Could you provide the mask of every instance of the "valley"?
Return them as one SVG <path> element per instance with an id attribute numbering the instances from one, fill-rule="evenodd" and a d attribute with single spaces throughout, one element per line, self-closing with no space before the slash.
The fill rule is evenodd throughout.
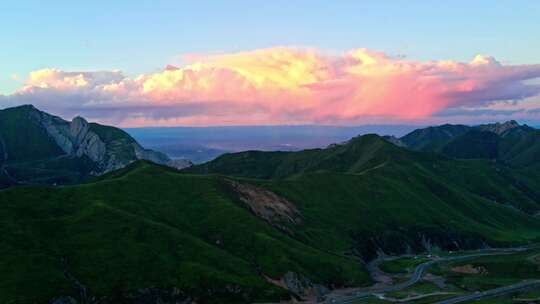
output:
<path id="1" fill-rule="evenodd" d="M 147 303 L 229 303 L 303 301 L 336 303 L 389 302 L 429 303 L 482 293 L 502 292 L 496 288 L 508 288 L 516 292 L 539 274 L 530 254 L 538 249 L 526 247 L 540 242 L 540 175 L 536 166 L 536 145 L 528 145 L 523 154 L 503 148 L 519 142 L 523 145 L 538 139 L 538 130 L 513 124 L 483 128 L 484 132 L 504 132 L 496 137 L 497 151 L 489 154 L 476 152 L 494 145 L 458 145 L 454 142 L 472 141 L 478 129 L 466 130 L 443 144 L 454 147 L 443 151 L 469 150 L 461 157 L 403 146 L 392 139 L 372 134 L 360 135 L 340 144 L 299 151 L 247 151 L 221 155 L 212 161 L 177 170 L 166 158 L 161 158 L 167 166 L 147 160 L 135 151 L 146 151 L 120 130 L 94 125 L 90 136 L 109 144 L 101 162 L 94 161 L 86 154 L 66 154 L 42 128 L 26 130 L 37 138 L 32 144 L 18 141 L 6 119 L 1 134 L 9 139 L 1 148 L 8 152 L 7 163 L 10 174 L 32 169 L 28 175 L 15 175 L 17 182 L 0 191 L 0 254 L 6 258 L 0 261 L 0 302 L 29 303 Z M 86 162 L 94 168 L 120 160 L 123 166 L 96 174 L 88 174 Z M 57 175 L 68 167 L 86 177 L 60 183 Z M 38 110 L 26 107 L 10 112 L 23 117 Z M 35 144 L 48 146 L 40 157 L 30 152 Z M 441 142 L 437 136 L 426 138 L 417 140 Z M 509 269 L 522 269 L 511 277 L 506 274 Z M 35 168 L 41 168 L 44 180 L 39 180 Z M 450 134 L 429 130 L 429 134 Z M 409 137 L 426 131 L 414 131 Z M 62 119 L 59 126 L 69 126 Z"/>
<path id="2" fill-rule="evenodd" d="M 536 244 L 521 247 L 498 249 L 493 248 L 466 252 L 443 252 L 439 254 L 419 255 L 409 255 L 380 258 L 372 262 L 370 273 L 374 279 L 384 277 L 379 282 L 369 289 L 348 290 L 344 293 L 337 291 L 327 297 L 327 303 L 429 303 L 446 304 L 479 301 L 484 299 L 503 298 L 510 296 L 508 301 L 512 304 L 512 299 L 534 294 L 536 290 L 540 290 L 540 261 L 535 260 L 540 254 L 540 247 Z M 491 262 L 504 260 L 509 267 L 516 267 L 524 270 L 527 274 L 517 271 L 504 273 L 499 269 L 502 265 L 493 264 L 488 267 L 480 266 Z M 392 273 L 381 271 L 381 267 L 386 270 L 391 269 Z M 481 284 L 472 284 L 475 280 Z M 531 268 L 526 271 L 525 267 Z"/>
<path id="3" fill-rule="evenodd" d="M 540 0 L 490 1 L 244 1 L 80 1 L 0 0 L 0 304 L 536 304 L 540 304 L 540 38 Z"/>

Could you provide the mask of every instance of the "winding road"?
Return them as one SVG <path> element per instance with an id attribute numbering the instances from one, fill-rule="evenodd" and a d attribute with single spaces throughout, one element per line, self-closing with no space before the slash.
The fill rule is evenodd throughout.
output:
<path id="1" fill-rule="evenodd" d="M 407 281 L 390 286 L 363 292 L 358 292 L 352 295 L 329 299 L 326 303 L 334 303 L 345 304 L 352 303 L 375 296 L 377 294 L 386 293 L 401 290 L 409 287 L 418 282 L 429 267 L 436 263 L 458 261 L 476 258 L 484 256 L 501 255 L 516 253 L 528 250 L 531 247 L 514 247 L 516 248 L 496 249 L 492 249 L 482 250 L 477 253 L 457 256 L 437 258 L 419 265 L 415 269 L 413 274 Z M 452 304 L 492 296 L 500 295 L 532 287 L 536 285 L 540 285 L 540 279 L 533 281 L 528 281 L 479 293 L 458 297 L 439 302 L 437 304 Z M 378 259 L 377 264 L 383 261 Z"/>
<path id="2" fill-rule="evenodd" d="M 540 280 L 535 280 L 531 281 L 526 281 L 515 284 L 494 289 L 482 292 L 457 297 L 437 302 L 433 304 L 452 304 L 481 299 L 484 298 L 499 296 L 511 293 L 518 291 L 529 289 L 535 287 L 540 287 Z"/>

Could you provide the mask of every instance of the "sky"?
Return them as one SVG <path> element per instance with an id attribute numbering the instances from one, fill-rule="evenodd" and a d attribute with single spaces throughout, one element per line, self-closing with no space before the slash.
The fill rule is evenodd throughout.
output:
<path id="1" fill-rule="evenodd" d="M 173 126 L 309 124 L 352 125 L 391 123 L 399 124 L 476 123 L 514 119 L 531 124 L 540 124 L 540 1 L 315 1 L 48 1 L 3 0 L 0 4 L 0 108 L 31 103 L 41 109 L 68 118 L 81 115 L 91 120 L 126 127 L 149 126 Z"/>

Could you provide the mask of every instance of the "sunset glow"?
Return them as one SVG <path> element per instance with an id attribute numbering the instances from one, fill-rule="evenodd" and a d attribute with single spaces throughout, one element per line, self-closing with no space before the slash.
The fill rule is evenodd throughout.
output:
<path id="1" fill-rule="evenodd" d="M 161 71 L 129 78 L 120 71 L 64 71 L 52 68 L 31 72 L 24 86 L 11 95 L 2 97 L 5 103 L 17 104 L 32 101 L 35 105 L 48 109 L 63 108 L 99 119 L 102 112 L 112 112 L 107 119 L 124 126 L 175 125 L 312 124 L 352 124 L 379 119 L 389 119 L 404 122 L 428 118 L 448 109 L 468 107 L 489 107 L 499 102 L 518 102 L 536 96 L 540 91 L 540 86 L 529 81 L 540 77 L 540 65 L 505 65 L 488 56 L 477 55 L 468 63 L 449 61 L 413 61 L 361 48 L 338 54 L 307 48 L 276 47 L 235 53 L 204 56 L 200 55 L 183 67 L 169 66 Z"/>

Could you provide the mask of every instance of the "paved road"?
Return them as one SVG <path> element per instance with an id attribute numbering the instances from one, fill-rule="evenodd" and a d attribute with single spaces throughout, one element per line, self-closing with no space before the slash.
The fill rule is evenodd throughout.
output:
<path id="1" fill-rule="evenodd" d="M 459 303 L 491 297 L 500 296 L 518 291 L 529 289 L 533 287 L 540 287 L 540 280 L 536 280 L 532 281 L 527 281 L 515 284 L 486 291 L 463 296 L 461 296 L 441 301 L 434 303 L 435 304 L 450 304 Z"/>
<path id="2" fill-rule="evenodd" d="M 386 293 L 401 290 L 411 286 L 418 282 L 422 277 L 426 270 L 432 265 L 436 263 L 445 262 L 457 261 L 470 259 L 485 256 L 498 255 L 511 254 L 517 252 L 528 250 L 528 247 L 515 247 L 517 248 L 497 249 L 492 249 L 484 250 L 478 253 L 456 256 L 440 258 L 426 262 L 417 266 L 412 276 L 407 281 L 387 287 L 386 287 L 365 292 L 359 292 L 353 295 L 330 299 L 326 303 L 335 303 L 344 304 L 351 303 L 374 296 L 375 294 Z M 454 303 L 453 301 L 448 303 Z"/>

